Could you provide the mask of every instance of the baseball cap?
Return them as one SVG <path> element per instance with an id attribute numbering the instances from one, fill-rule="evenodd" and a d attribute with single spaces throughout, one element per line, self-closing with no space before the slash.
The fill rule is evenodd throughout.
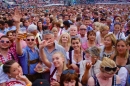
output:
<path id="1" fill-rule="evenodd" d="M 49 82 L 47 80 L 43 79 L 37 79 L 37 81 L 36 79 L 32 85 L 33 86 L 50 86 Z"/>

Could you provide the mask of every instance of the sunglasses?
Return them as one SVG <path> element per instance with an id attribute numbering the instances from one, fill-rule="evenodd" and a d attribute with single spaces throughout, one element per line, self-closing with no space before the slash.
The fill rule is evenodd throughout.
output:
<path id="1" fill-rule="evenodd" d="M 79 29 L 81 30 L 85 30 L 87 29 L 81 28 Z"/>
<path id="2" fill-rule="evenodd" d="M 66 70 L 61 73 L 64 74 L 68 74 L 66 73 L 74 74 L 75 72 L 75 70 L 69 69 L 70 70 Z"/>
<path id="3" fill-rule="evenodd" d="M 1 43 L 9 43 L 11 42 L 7 41 L 1 40 Z"/>
<path id="4" fill-rule="evenodd" d="M 105 71 L 110 72 L 110 71 L 114 71 L 114 73 L 117 69 L 117 67 L 112 68 L 108 67 L 101 67 L 105 69 Z"/>
<path id="5" fill-rule="evenodd" d="M 34 39 L 27 39 L 27 41 L 34 41 Z"/>

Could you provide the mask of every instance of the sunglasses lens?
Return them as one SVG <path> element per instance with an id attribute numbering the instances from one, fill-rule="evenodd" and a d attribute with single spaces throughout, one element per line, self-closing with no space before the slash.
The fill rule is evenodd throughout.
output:
<path id="1" fill-rule="evenodd" d="M 34 39 L 31 39 L 31 41 L 34 41 Z"/>
<path id="2" fill-rule="evenodd" d="M 116 71 L 117 69 L 117 67 L 113 68 L 113 71 Z"/>
<path id="3" fill-rule="evenodd" d="M 6 43 L 9 43 L 9 41 L 6 41 Z"/>
<path id="4" fill-rule="evenodd" d="M 27 41 L 30 41 L 30 39 L 27 39 Z"/>
<path id="5" fill-rule="evenodd" d="M 1 39 L 1 43 L 4 43 L 3 39 L 2 41 Z"/>
<path id="6" fill-rule="evenodd" d="M 105 67 L 105 71 L 109 71 L 107 72 L 111 71 L 111 68 L 107 67 Z"/>

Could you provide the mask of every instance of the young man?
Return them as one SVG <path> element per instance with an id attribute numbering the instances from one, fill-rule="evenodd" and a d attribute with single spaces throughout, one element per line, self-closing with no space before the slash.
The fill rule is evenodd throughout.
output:
<path id="1" fill-rule="evenodd" d="M 23 70 L 23 74 L 32 82 L 39 78 L 41 78 L 41 75 L 35 72 L 34 70 L 36 66 L 39 62 L 39 53 L 37 52 L 39 52 L 38 48 L 35 47 L 36 42 L 35 41 L 35 36 L 32 34 L 28 34 L 26 38 L 27 47 L 26 45 L 26 47 L 22 49 L 22 44 L 20 44 L 22 34 L 21 36 L 21 34 L 17 34 L 16 45 L 16 51 L 20 60 L 20 64 L 21 64 Z"/>

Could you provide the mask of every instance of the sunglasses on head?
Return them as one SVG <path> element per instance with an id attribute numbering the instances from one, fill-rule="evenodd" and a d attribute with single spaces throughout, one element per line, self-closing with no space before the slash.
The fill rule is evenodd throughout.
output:
<path id="1" fill-rule="evenodd" d="M 1 43 L 9 43 L 11 42 L 7 41 L 1 40 Z"/>
<path id="2" fill-rule="evenodd" d="M 66 73 L 74 74 L 75 72 L 75 70 L 69 69 L 70 70 L 66 70 L 61 73 L 64 74 L 68 74 Z"/>
<path id="3" fill-rule="evenodd" d="M 34 41 L 34 39 L 27 39 L 27 41 Z"/>
<path id="4" fill-rule="evenodd" d="M 112 68 L 108 67 L 101 67 L 105 69 L 105 71 L 110 72 L 110 71 L 114 71 L 114 73 L 117 69 L 117 67 Z"/>

